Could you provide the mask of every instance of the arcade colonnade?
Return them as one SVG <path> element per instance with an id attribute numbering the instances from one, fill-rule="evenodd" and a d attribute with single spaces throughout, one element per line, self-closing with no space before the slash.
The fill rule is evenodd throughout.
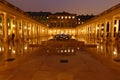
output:
<path id="1" fill-rule="evenodd" d="M 36 20 L 34 19 L 30 16 L 18 8 L 12 5 L 4 0 L 0 1 L 0 39 L 2 39 L 4 41 L 9 41 L 7 40 L 11 39 L 11 35 L 14 34 L 15 34 L 15 40 L 22 39 L 34 38 L 38 38 L 42 36 L 47 36 L 48 34 L 48 28 L 40 23 Z"/>
<path id="2" fill-rule="evenodd" d="M 112 40 L 114 40 L 119 38 L 120 36 L 120 4 L 117 5 L 107 10 L 93 18 L 88 21 L 82 25 L 78 26 L 77 29 L 77 36 L 80 36 L 88 38 L 100 39 L 101 41 L 104 40 L 109 40 L 107 39 Z"/>
<path id="3" fill-rule="evenodd" d="M 51 35 L 60 34 L 68 34 L 74 36 L 76 35 L 76 29 L 74 28 L 52 28 L 51 30 L 51 27 L 48 31 L 48 33 L 51 37 Z"/>

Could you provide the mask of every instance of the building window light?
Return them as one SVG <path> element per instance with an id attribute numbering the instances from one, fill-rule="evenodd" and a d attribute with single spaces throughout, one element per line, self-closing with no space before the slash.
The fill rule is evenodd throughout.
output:
<path id="1" fill-rule="evenodd" d="M 60 19 L 60 16 L 58 16 L 58 19 Z"/>
<path id="2" fill-rule="evenodd" d="M 104 26 L 102 26 L 102 29 L 104 29 Z"/>
<path id="3" fill-rule="evenodd" d="M 49 17 L 46 18 L 49 19 Z"/>
<path id="4" fill-rule="evenodd" d="M 76 16 L 72 16 L 73 20 L 75 17 Z"/>
<path id="5" fill-rule="evenodd" d="M 8 26 L 10 26 L 10 23 L 8 23 Z"/>
<path id="6" fill-rule="evenodd" d="M 99 30 L 99 27 L 97 27 L 97 30 Z"/>
<path id="7" fill-rule="evenodd" d="M 67 16 L 65 16 L 65 19 L 67 19 Z"/>
<path id="8" fill-rule="evenodd" d="M 69 19 L 71 19 L 71 16 L 69 16 Z"/>
<path id="9" fill-rule="evenodd" d="M 12 26 L 13 27 L 15 27 L 14 23 Z"/>
<path id="10" fill-rule="evenodd" d="M 78 18 L 78 21 L 80 21 L 80 18 Z"/>
<path id="11" fill-rule="evenodd" d="M 84 23 L 83 21 L 82 24 Z"/>
<path id="12" fill-rule="evenodd" d="M 65 17 L 61 16 L 61 20 L 62 19 Z"/>
<path id="13" fill-rule="evenodd" d="M 114 26 L 115 27 L 117 27 L 116 23 Z"/>
<path id="14" fill-rule="evenodd" d="M 26 25 L 24 28 L 25 29 L 27 29 Z"/>

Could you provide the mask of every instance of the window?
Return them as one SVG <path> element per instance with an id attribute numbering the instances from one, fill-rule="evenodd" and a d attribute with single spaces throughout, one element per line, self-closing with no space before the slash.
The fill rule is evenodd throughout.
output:
<path id="1" fill-rule="evenodd" d="M 102 24 L 102 30 L 104 30 L 104 24 Z"/>
<path id="2" fill-rule="evenodd" d="M 62 19 L 65 17 L 61 16 L 61 20 Z"/>
<path id="3" fill-rule="evenodd" d="M 71 16 L 69 16 L 69 19 L 71 19 Z"/>
<path id="4" fill-rule="evenodd" d="M 72 16 L 73 19 L 75 19 L 75 16 Z"/>
<path id="5" fill-rule="evenodd" d="M 80 18 L 78 18 L 78 21 L 80 21 Z"/>
<path id="6" fill-rule="evenodd" d="M 58 19 L 60 19 L 60 16 L 58 16 Z"/>
<path id="7" fill-rule="evenodd" d="M 65 16 L 65 19 L 67 19 L 67 16 Z"/>
<path id="8" fill-rule="evenodd" d="M 9 29 L 10 29 L 11 26 L 10 19 L 7 19 L 8 30 Z"/>

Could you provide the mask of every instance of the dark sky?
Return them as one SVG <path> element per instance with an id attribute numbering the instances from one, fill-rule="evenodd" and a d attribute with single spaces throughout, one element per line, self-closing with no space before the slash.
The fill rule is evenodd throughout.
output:
<path id="1" fill-rule="evenodd" d="M 120 3 L 120 0 L 6 0 L 9 2 L 18 7 L 24 11 L 36 11 L 40 12 L 38 11 L 54 12 L 61 12 L 66 11 L 64 12 L 74 13 L 79 15 L 80 14 L 98 14 L 104 11 L 105 10 L 106 10 L 119 3 Z"/>

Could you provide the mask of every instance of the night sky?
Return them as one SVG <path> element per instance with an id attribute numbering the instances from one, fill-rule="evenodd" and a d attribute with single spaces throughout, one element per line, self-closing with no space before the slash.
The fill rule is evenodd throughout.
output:
<path id="1" fill-rule="evenodd" d="M 119 2 L 120 4 L 120 0 L 6 0 L 16 6 L 24 11 L 35 11 L 39 12 L 40 11 L 51 12 L 55 13 L 53 12 L 61 12 L 66 11 L 64 12 L 74 13 L 79 15 L 80 14 L 93 14 L 95 15 L 100 13 L 112 7 L 113 6 L 118 4 Z"/>

